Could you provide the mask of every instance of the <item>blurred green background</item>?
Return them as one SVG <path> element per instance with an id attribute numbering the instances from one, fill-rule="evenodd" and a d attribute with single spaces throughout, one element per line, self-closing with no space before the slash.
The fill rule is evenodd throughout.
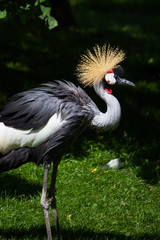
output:
<path id="1" fill-rule="evenodd" d="M 126 147 L 132 155 L 128 161 L 137 166 L 140 166 L 140 173 L 141 177 L 150 182 L 156 182 L 159 180 L 160 146 L 160 110 L 159 106 L 160 98 L 160 73 L 159 69 L 160 57 L 160 16 L 159 12 L 160 6 L 160 2 L 155 0 L 98 0 L 69 0 L 71 10 L 68 14 L 73 14 L 71 24 L 65 27 L 66 18 L 62 19 L 62 25 L 59 21 L 59 26 L 50 30 L 46 24 L 38 16 L 42 14 L 38 8 L 33 8 L 32 1 L 0 1 L 1 6 L 1 10 L 7 9 L 8 17 L 0 19 L 0 108 L 2 109 L 10 96 L 20 91 L 23 91 L 49 81 L 56 79 L 64 79 L 78 83 L 74 74 L 80 56 L 87 48 L 91 49 L 96 44 L 100 44 L 109 43 L 113 46 L 118 46 L 127 53 L 127 57 L 122 64 L 126 73 L 125 78 L 135 83 L 136 87 L 132 88 L 118 87 L 113 89 L 113 93 L 118 99 L 122 107 L 122 117 L 120 125 L 118 129 L 112 133 L 105 133 L 95 134 L 95 131 L 88 130 L 88 134 L 84 133 L 82 137 L 78 140 L 78 144 L 73 146 L 71 150 L 77 154 L 83 154 L 85 152 L 82 140 L 84 136 L 89 140 L 100 142 L 106 146 L 106 150 L 111 148 L 116 149 L 120 154 Z M 85 89 L 102 111 L 105 110 L 105 106 L 92 89 Z M 44 5 L 48 4 L 47 1 L 38 1 Z"/>

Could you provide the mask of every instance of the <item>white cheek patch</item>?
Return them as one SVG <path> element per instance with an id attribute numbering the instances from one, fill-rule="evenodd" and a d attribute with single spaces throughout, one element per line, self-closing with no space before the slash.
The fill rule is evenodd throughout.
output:
<path id="1" fill-rule="evenodd" d="M 105 75 L 105 80 L 106 80 L 108 84 L 113 85 L 116 83 L 116 80 L 114 76 L 114 73 L 109 73 Z"/>
<path id="2" fill-rule="evenodd" d="M 31 130 L 21 130 L 6 126 L 5 126 L 3 122 L 0 122 L 0 151 L 3 155 L 7 153 L 11 150 L 16 149 L 22 147 L 33 147 L 33 148 L 38 146 L 44 142 L 49 139 L 49 137 L 62 127 L 62 126 L 66 121 L 61 119 L 61 118 L 60 114 L 54 114 L 49 120 L 46 125 L 43 126 L 39 129 L 35 130 L 29 129 Z"/>

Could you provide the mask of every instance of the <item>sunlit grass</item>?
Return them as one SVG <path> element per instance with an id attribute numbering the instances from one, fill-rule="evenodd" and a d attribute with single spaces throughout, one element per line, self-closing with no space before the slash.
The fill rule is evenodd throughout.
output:
<path id="1" fill-rule="evenodd" d="M 88 151 L 86 155 L 79 157 L 70 154 L 65 156 L 60 163 L 57 180 L 57 206 L 64 239 L 124 239 L 128 237 L 131 239 L 156 239 L 160 233 L 160 215 L 159 211 L 160 205 L 160 195 L 159 186 L 147 184 L 141 178 L 137 176 L 139 169 L 124 161 L 130 156 L 125 152 L 122 160 L 124 165 L 123 169 L 113 170 L 102 170 L 102 166 L 106 164 L 111 159 L 117 155 L 117 152 L 109 152 L 98 144 L 94 143 L 86 142 L 86 146 L 88 147 Z M 1 239 L 45 239 L 45 226 L 43 216 L 40 205 L 40 199 L 43 174 L 42 166 L 38 167 L 32 164 L 28 164 L 10 172 L 1 174 L 1 183 L 3 184 L 0 201 L 0 219 Z M 50 213 L 52 224 L 54 226 L 52 213 Z M 8 178 L 11 182 L 4 182 Z"/>

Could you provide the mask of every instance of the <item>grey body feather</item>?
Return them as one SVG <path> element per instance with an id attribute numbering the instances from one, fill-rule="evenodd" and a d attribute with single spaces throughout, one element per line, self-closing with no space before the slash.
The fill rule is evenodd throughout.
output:
<path id="1" fill-rule="evenodd" d="M 76 87 L 73 83 L 69 82 L 56 81 L 51 83 L 45 84 L 41 87 L 17 94 L 11 98 L 11 99 L 4 109 L 0 114 L 0 122 L 4 122 L 5 125 L 8 126 L 23 130 L 37 129 L 46 124 L 50 117 L 56 113 L 61 112 L 62 118 L 65 118 L 70 110 L 71 107 L 76 107 L 78 113 L 82 108 L 83 106 L 85 106 L 92 101 L 87 94 L 79 87 Z"/>
<path id="2" fill-rule="evenodd" d="M 85 92 L 80 87 L 76 87 L 72 82 L 56 81 L 51 83 L 45 84 L 41 87 L 17 94 L 8 103 L 0 114 L 0 122 L 3 122 L 7 126 L 13 127 L 17 129 L 25 130 L 32 129 L 37 129 L 46 124 L 50 117 L 56 113 L 60 113 L 62 120 L 67 121 L 63 128 L 55 132 L 48 140 L 37 147 L 33 148 L 24 148 L 14 149 L 5 155 L 0 157 L 0 171 L 6 171 L 19 166 L 27 162 L 32 161 L 38 164 L 42 163 L 46 160 L 55 161 L 61 157 L 65 150 L 70 144 L 91 122 L 94 116 L 94 110 L 96 106 Z"/>

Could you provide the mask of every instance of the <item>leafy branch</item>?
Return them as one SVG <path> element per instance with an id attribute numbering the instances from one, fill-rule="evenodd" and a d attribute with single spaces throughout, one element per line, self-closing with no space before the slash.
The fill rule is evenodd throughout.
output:
<path id="1" fill-rule="evenodd" d="M 51 17 L 51 7 L 48 1 L 46 0 L 33 0 L 35 1 L 27 0 L 19 0 L 15 1 L 7 1 L 9 2 L 4 1 L 0 1 L 1 2 L 0 11 L 0 18 L 1 22 L 3 20 L 7 21 L 8 19 L 12 19 L 16 16 L 18 16 L 21 23 L 22 24 L 27 24 L 29 20 L 36 17 L 39 18 L 44 21 L 45 25 L 47 25 L 50 30 L 58 26 L 58 22 L 56 20 L 52 15 Z"/>

